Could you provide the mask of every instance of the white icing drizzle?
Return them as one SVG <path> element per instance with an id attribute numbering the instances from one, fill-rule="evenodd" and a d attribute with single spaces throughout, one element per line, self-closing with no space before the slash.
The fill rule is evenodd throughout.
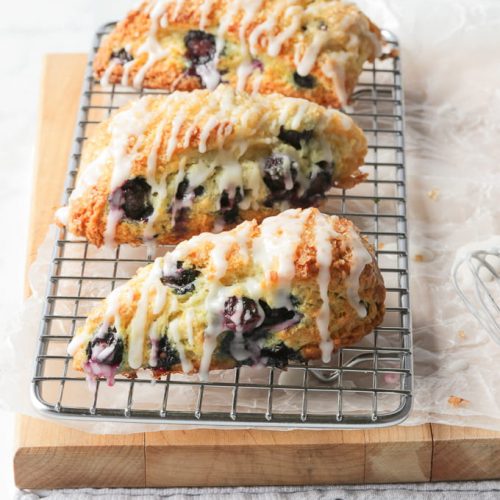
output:
<path id="1" fill-rule="evenodd" d="M 65 206 L 58 209 L 55 214 L 55 219 L 60 223 L 65 226 L 67 226 L 68 222 L 69 214 L 69 207 Z"/>
<path id="2" fill-rule="evenodd" d="M 238 33 L 243 59 L 237 70 L 238 78 L 238 90 L 244 88 L 246 80 L 252 73 L 249 67 L 248 55 L 257 56 L 259 43 L 266 48 L 267 55 L 274 57 L 279 55 L 284 44 L 296 35 L 305 19 L 327 17 L 326 2 L 314 2 L 306 6 L 297 4 L 296 0 L 277 0 L 271 4 L 270 11 L 264 19 L 260 18 L 264 0 L 233 0 L 224 5 L 221 15 L 215 17 L 217 28 L 215 53 L 212 60 L 203 65 L 196 65 L 195 70 L 207 89 L 214 90 L 221 81 L 218 65 L 225 43 L 225 35 L 243 10 L 239 20 Z M 150 18 L 150 26 L 145 39 L 137 51 L 136 58 L 123 65 L 122 85 L 128 85 L 130 69 L 137 63 L 137 55 L 146 54 L 148 58 L 137 71 L 133 80 L 133 87 L 140 88 L 148 71 L 161 59 L 169 56 L 169 50 L 162 47 L 158 39 L 158 28 L 167 30 L 169 22 L 167 7 L 175 5 L 169 19 L 175 22 L 181 13 L 186 0 L 155 0 L 145 9 Z M 360 37 L 366 37 L 373 46 L 375 55 L 379 56 L 383 50 L 378 35 L 371 31 L 368 21 L 359 11 L 347 13 L 336 27 L 336 32 L 347 33 L 349 37 L 346 49 L 355 51 L 359 50 Z M 306 76 L 311 72 L 326 43 L 335 37 L 335 33 L 325 25 L 314 31 L 312 40 L 299 57 L 304 41 L 295 41 L 295 65 L 299 75 Z M 210 16 L 214 10 L 215 0 L 203 0 L 199 8 L 200 17 L 199 30 L 205 30 Z M 104 85 L 118 62 L 111 60 L 101 80 Z M 262 78 L 260 75 L 254 83 L 253 92 L 257 92 Z M 327 65 L 325 71 L 322 66 L 321 71 L 331 73 L 331 67 Z M 249 28 L 258 18 L 259 22 L 249 30 Z M 339 76 L 337 88 L 341 88 L 341 80 Z"/>
<path id="3" fill-rule="evenodd" d="M 155 285 L 158 285 L 161 275 L 162 268 L 161 263 L 161 259 L 156 259 L 153 264 L 149 273 L 142 285 L 140 297 L 137 303 L 137 307 L 129 326 L 129 331 L 128 360 L 129 366 L 133 369 L 137 369 L 141 367 L 143 362 L 144 340 L 147 325 L 148 313 L 148 308 L 150 304 L 150 293 Z"/>
<path id="4" fill-rule="evenodd" d="M 96 159 L 85 166 L 83 166 L 74 189 L 71 194 L 69 200 L 74 201 L 83 196 L 86 190 L 97 183 L 103 168 L 106 163 L 111 157 L 111 151 L 107 148 L 101 152 Z"/>
<path id="5" fill-rule="evenodd" d="M 246 42 L 247 38 L 246 34 L 248 27 L 252 21 L 254 21 L 257 13 L 262 6 L 263 0 L 245 0 L 243 7 L 245 12 L 240 25 L 239 34 L 242 50 L 246 52 Z"/>
<path id="6" fill-rule="evenodd" d="M 318 267 L 318 275 L 317 280 L 322 303 L 316 319 L 317 328 L 321 338 L 320 347 L 322 355 L 322 361 L 328 363 L 331 359 L 331 355 L 333 351 L 333 344 L 329 330 L 330 314 L 330 306 L 328 292 L 331 277 L 330 274 L 330 268 L 332 261 L 332 240 L 339 238 L 340 235 L 332 229 L 332 223 L 333 217 L 329 218 L 322 216 L 315 216 L 315 234 L 316 256 Z"/>
<path id="7" fill-rule="evenodd" d="M 139 55 L 144 53 L 147 54 L 147 61 L 137 72 L 133 80 L 133 86 L 136 88 L 141 88 L 146 74 L 153 65 L 158 61 L 169 54 L 169 48 L 162 48 L 157 38 L 158 27 L 160 24 L 160 19 L 164 15 L 167 5 L 173 0 L 161 0 L 151 7 L 150 15 L 150 27 L 145 41 L 139 48 L 137 52 Z M 178 2 L 182 7 L 182 0 Z"/>
<path id="8" fill-rule="evenodd" d="M 175 5 L 175 7 L 173 15 L 173 20 L 177 20 L 178 17 L 184 4 L 184 0 L 176 0 Z"/>
<path id="9" fill-rule="evenodd" d="M 190 345 L 194 345 L 193 325 L 194 319 L 194 313 L 192 308 L 188 308 L 186 312 L 185 323 L 187 338 Z"/>
<path id="10" fill-rule="evenodd" d="M 246 83 L 248 79 L 255 69 L 253 64 L 251 60 L 246 59 L 237 67 L 237 85 L 236 87 L 239 92 L 245 91 Z"/>
<path id="11" fill-rule="evenodd" d="M 207 378 L 213 352 L 217 344 L 217 337 L 222 331 L 222 317 L 221 313 L 227 296 L 227 292 L 220 282 L 224 277 L 228 267 L 227 254 L 235 244 L 242 255 L 248 257 L 248 242 L 250 238 L 250 231 L 253 226 L 251 222 L 245 222 L 232 231 L 215 235 L 207 232 L 194 237 L 180 244 L 169 254 L 164 258 L 164 273 L 168 274 L 174 271 L 177 261 L 183 261 L 187 256 L 201 245 L 208 243 L 212 244 L 209 257 L 211 273 L 208 277 L 210 286 L 205 303 L 208 321 L 204 334 L 203 353 L 200 365 L 200 377 L 206 380 Z"/>
<path id="12" fill-rule="evenodd" d="M 177 141 L 178 134 L 187 116 L 186 109 L 181 109 L 175 116 L 172 122 L 171 131 L 167 146 L 166 155 L 166 159 L 169 160 L 171 159 L 176 147 L 178 140 Z"/>
<path id="13" fill-rule="evenodd" d="M 329 40 L 330 36 L 327 30 L 319 30 L 315 31 L 312 42 L 306 49 L 301 60 L 300 61 L 297 66 L 297 70 L 298 74 L 302 76 L 306 76 L 310 73 L 314 66 L 317 58 L 325 43 Z"/>
<path id="14" fill-rule="evenodd" d="M 110 206 L 108 211 L 105 230 L 103 236 L 105 246 L 111 247 L 115 246 L 115 241 L 116 229 L 119 223 L 123 216 L 123 210 L 116 208 Z"/>
<path id="15" fill-rule="evenodd" d="M 127 109 L 119 113 L 110 121 L 108 130 L 111 134 L 111 139 L 108 147 L 104 152 L 106 160 L 110 155 L 113 160 L 113 167 L 109 189 L 110 195 L 129 178 L 135 154 L 143 139 L 144 131 L 152 119 L 153 113 L 148 110 L 149 98 L 144 98 L 135 102 Z M 107 217 L 104 239 L 105 245 L 114 246 L 116 227 L 122 215 L 122 210 L 114 207 L 110 204 Z M 96 173 L 92 170 L 89 175 L 100 175 L 104 161 L 98 159 Z M 129 152 L 130 136 L 134 136 L 138 139 Z"/>
<path id="16" fill-rule="evenodd" d="M 209 110 L 208 106 L 203 107 L 193 119 L 191 124 L 186 131 L 184 136 L 183 143 L 183 148 L 187 149 L 189 147 L 192 136 L 196 129 L 199 123 L 204 116 L 208 114 Z"/>
<path id="17" fill-rule="evenodd" d="M 119 62 L 115 60 L 111 60 L 101 78 L 100 79 L 100 85 L 105 89 L 110 87 L 109 79 L 113 72 L 116 67 L 119 66 Z"/>
<path id="18" fill-rule="evenodd" d="M 219 190 L 221 193 L 226 190 L 230 199 L 234 198 L 237 188 L 239 187 L 243 189 L 242 167 L 240 162 L 229 153 L 224 151 L 220 151 L 215 160 L 217 164 L 222 166 L 221 170 L 217 178 L 217 182 Z M 220 203 L 220 198 L 217 202 Z"/>
<path id="19" fill-rule="evenodd" d="M 252 56 L 257 56 L 257 45 L 261 36 L 266 33 L 270 32 L 274 28 L 276 24 L 276 20 L 275 16 L 271 15 L 268 19 L 254 28 L 250 34 L 248 39 L 249 43 L 249 49 Z"/>
<path id="20" fill-rule="evenodd" d="M 366 308 L 360 299 L 359 292 L 359 283 L 360 277 L 366 265 L 370 264 L 372 261 L 372 257 L 364 245 L 359 234 L 354 229 L 350 228 L 348 232 L 349 236 L 349 245 L 351 252 L 350 267 L 350 271 L 346 281 L 347 297 L 350 304 L 356 311 L 359 317 L 362 318 L 366 317 L 367 313 Z"/>
<path id="21" fill-rule="evenodd" d="M 215 0 L 204 0 L 199 10 L 201 15 L 200 16 L 200 21 L 199 26 L 200 30 L 204 30 L 208 21 L 208 17 L 212 10 Z"/>
<path id="22" fill-rule="evenodd" d="M 156 259 L 143 279 L 138 301 L 126 286 L 115 289 L 108 298 L 100 332 L 106 332 L 111 324 L 120 329 L 119 303 L 125 293 L 129 294 L 124 303 L 136 302 L 137 306 L 128 327 L 128 364 L 133 370 L 142 367 L 146 337 L 150 339 L 149 366 L 157 366 L 158 343 L 164 324 L 158 319 L 175 315 L 167 325 L 168 338 L 176 349 L 184 372 L 189 374 L 193 369 L 193 365 L 186 351 L 186 345 L 194 345 L 194 327 L 195 313 L 189 304 L 185 304 L 184 315 L 178 315 L 180 305 L 176 296 L 168 293 L 160 278 L 176 271 L 178 261 L 184 261 L 203 247 L 208 248 L 208 262 L 204 276 L 208 290 L 204 305 L 207 315 L 207 323 L 204 331 L 203 350 L 200 366 L 200 377 L 206 381 L 218 337 L 225 329 L 222 311 L 228 297 L 243 293 L 250 297 L 259 298 L 271 291 L 270 306 L 293 308 L 290 297 L 296 270 L 297 249 L 304 240 L 304 227 L 307 221 L 314 223 L 314 242 L 318 267 L 317 281 L 322 302 L 316 319 L 323 361 L 329 362 L 333 348 L 329 327 L 331 315 L 328 294 L 334 242 L 342 239 L 351 251 L 349 276 L 345 277 L 348 301 L 362 318 L 367 313 L 359 297 L 359 280 L 364 267 L 373 261 L 371 255 L 365 247 L 358 233 L 352 228 L 342 237 L 333 228 L 334 217 L 323 215 L 315 208 L 290 210 L 264 220 L 259 227 L 259 234 L 254 236 L 256 222 L 245 222 L 233 230 L 218 235 L 204 233 L 183 242 L 163 258 Z M 228 253 L 236 254 L 243 266 L 251 258 L 256 271 L 243 281 L 230 285 L 223 284 L 229 266 Z M 242 327 L 237 326 L 231 348 L 232 354 L 238 361 L 256 357 L 245 346 Z M 87 340 L 88 336 L 78 335 L 69 345 L 68 352 L 73 356 Z M 244 313 L 242 303 L 237 303 L 232 318 L 235 325 L 241 325 L 240 317 Z M 97 362 L 111 354 L 105 347 L 102 352 L 96 353 Z M 95 375 L 104 374 L 99 366 L 88 366 Z M 261 323 L 265 315 L 258 305 Z"/>
<path id="23" fill-rule="evenodd" d="M 182 368 L 184 373 L 188 374 L 192 371 L 193 367 L 192 363 L 186 355 L 184 345 L 181 339 L 180 330 L 179 319 L 175 318 L 169 323 L 168 328 L 169 340 L 171 340 L 178 353 Z"/>
<path id="24" fill-rule="evenodd" d="M 195 70 L 196 72 L 201 79 L 205 88 L 212 91 L 219 85 L 221 79 L 221 75 L 217 69 L 217 62 L 215 58 L 205 64 L 196 65 Z"/>
<path id="25" fill-rule="evenodd" d="M 276 289 L 276 307 L 289 307 L 291 302 L 289 298 L 291 283 L 295 275 L 295 255 L 303 233 L 304 225 L 311 212 L 311 209 L 304 210 L 297 209 L 284 212 L 278 216 L 266 218 L 260 225 L 260 234 L 253 241 L 253 261 L 262 268 L 267 286 Z"/>
<path id="26" fill-rule="evenodd" d="M 135 59 L 134 59 L 130 61 L 129 61 L 123 65 L 123 71 L 122 76 L 121 83 L 124 87 L 129 85 L 129 74 L 132 67 L 135 63 Z"/>
<path id="27" fill-rule="evenodd" d="M 103 322 L 97 334 L 105 333 L 110 325 L 114 324 L 118 328 L 120 323 L 119 310 L 119 298 L 125 286 L 121 286 L 114 289 L 109 295 L 106 300 L 106 309 L 103 316 Z M 89 340 L 87 336 L 83 335 L 75 335 L 72 339 L 68 346 L 67 351 L 70 356 L 74 356 L 80 347 Z"/>
<path id="28" fill-rule="evenodd" d="M 295 130 L 299 128 L 305 115 L 307 111 L 310 106 L 310 102 L 305 100 L 299 100 L 299 104 L 296 113 L 293 118 L 291 124 L 291 128 Z"/>
<path id="29" fill-rule="evenodd" d="M 324 74 L 333 81 L 337 96 L 342 107 L 348 106 L 348 96 L 346 87 L 345 72 L 345 67 L 348 57 L 348 53 L 343 52 L 341 53 L 337 52 L 335 55 L 331 54 L 329 59 L 324 62 L 321 68 Z"/>
<path id="30" fill-rule="evenodd" d="M 199 145 L 199 149 L 198 147 L 200 153 L 205 153 L 207 149 L 207 141 L 213 129 L 219 125 L 219 117 L 216 115 L 210 117 L 206 122 L 201 130 L 200 134 Z"/>
<path id="31" fill-rule="evenodd" d="M 285 10 L 285 18 L 291 18 L 290 24 L 282 31 L 273 37 L 269 37 L 267 52 L 269 56 L 274 57 L 278 56 L 284 43 L 290 39 L 297 31 L 300 28 L 303 10 L 301 6 L 291 6 Z"/>
<path id="32" fill-rule="evenodd" d="M 170 118 L 168 115 L 168 102 L 166 102 L 162 109 L 161 113 L 166 115 L 165 117 L 155 131 L 155 136 L 147 161 L 147 177 L 148 179 L 154 176 L 156 169 L 158 157 L 159 149 L 162 141 L 165 128 L 170 120 Z"/>

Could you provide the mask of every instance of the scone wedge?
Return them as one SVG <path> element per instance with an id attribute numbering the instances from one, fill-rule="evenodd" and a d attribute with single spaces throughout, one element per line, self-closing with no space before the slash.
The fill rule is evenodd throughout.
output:
<path id="1" fill-rule="evenodd" d="M 281 93 L 288 96 L 305 98 L 327 106 L 342 107 L 346 105 L 356 84 L 364 63 L 380 54 L 382 41 L 379 29 L 352 3 L 335 0 L 148 0 L 129 13 L 103 41 L 95 60 L 94 68 L 96 77 L 103 83 L 118 83 L 148 88 L 189 91 L 201 88 L 213 89 L 220 84 L 229 84 L 241 91 L 267 93 Z"/>
<path id="2" fill-rule="evenodd" d="M 361 129 L 347 115 L 302 99 L 288 98 L 277 94 L 249 96 L 220 85 L 215 91 L 176 92 L 167 96 L 147 96 L 128 104 L 98 126 L 93 136 L 86 141 L 77 181 L 68 205 L 58 212 L 57 219 L 74 235 L 87 238 L 94 245 L 127 243 L 135 245 L 143 243 L 174 244 L 193 235 L 208 231 L 218 231 L 232 227 L 244 220 L 261 219 L 288 208 L 314 206 L 332 186 L 349 187 L 363 180 L 364 174 L 360 171 L 367 149 L 366 139 Z"/>
<path id="3" fill-rule="evenodd" d="M 170 253 L 139 270 L 131 280 L 115 290 L 93 310 L 70 344 L 68 351 L 74 358 L 73 366 L 91 378 L 106 377 L 111 384 L 117 374 L 135 378 L 138 369 L 150 370 L 155 378 L 174 372 L 197 373 L 205 380 L 210 370 L 228 369 L 242 365 L 286 367 L 290 361 L 299 362 L 320 358 L 327 363 L 335 349 L 355 343 L 381 323 L 384 315 L 385 287 L 370 246 L 350 221 L 309 208 L 288 210 L 261 223 L 246 221 L 232 230 L 218 234 L 204 233 L 181 243 Z"/>

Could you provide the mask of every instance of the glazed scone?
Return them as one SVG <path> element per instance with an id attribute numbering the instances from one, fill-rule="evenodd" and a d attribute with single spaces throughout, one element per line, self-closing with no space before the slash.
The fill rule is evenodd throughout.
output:
<path id="1" fill-rule="evenodd" d="M 70 344 L 68 351 L 74 358 L 73 366 L 92 377 L 107 377 L 111 384 L 116 373 L 134 377 L 138 369 L 150 369 L 155 377 L 174 372 L 199 373 L 205 380 L 209 371 L 247 365 L 286 367 L 289 361 L 303 361 L 320 358 L 327 363 L 335 349 L 355 343 L 381 323 L 384 315 L 385 287 L 370 246 L 350 221 L 309 209 L 289 209 L 277 216 L 265 219 L 259 226 L 256 221 L 247 221 L 230 231 L 218 234 L 204 233 L 181 243 L 170 253 L 139 270 L 131 280 L 115 290 L 93 310 Z"/>
<path id="2" fill-rule="evenodd" d="M 349 187 L 365 178 L 359 169 L 367 150 L 366 137 L 347 115 L 302 99 L 288 98 L 277 94 L 252 96 L 240 93 L 227 86 L 220 86 L 214 91 L 176 92 L 167 96 L 146 96 L 117 111 L 110 119 L 100 124 L 84 149 L 79 176 L 68 206 L 58 212 L 57 219 L 75 235 L 86 238 L 95 245 L 122 243 L 136 244 L 147 243 L 173 244 L 198 233 L 232 227 L 243 220 L 262 219 L 290 207 L 306 207 L 316 204 L 331 186 Z"/>
<path id="3" fill-rule="evenodd" d="M 111 34 L 103 39 L 94 63 L 95 76 L 104 84 L 113 83 L 149 88 L 173 90 L 213 89 L 220 83 L 227 83 L 238 89 L 249 92 L 278 93 L 294 97 L 301 97 L 327 106 L 342 107 L 346 105 L 358 79 L 365 61 L 373 59 L 381 53 L 381 32 L 354 4 L 337 0 L 146 0 L 118 24 Z"/>

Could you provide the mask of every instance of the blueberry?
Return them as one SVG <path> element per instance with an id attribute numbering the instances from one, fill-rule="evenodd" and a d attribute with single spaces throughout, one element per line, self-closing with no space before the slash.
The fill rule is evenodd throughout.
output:
<path id="1" fill-rule="evenodd" d="M 143 220 L 148 218 L 154 210 L 149 200 L 151 191 L 151 187 L 143 177 L 136 177 L 125 182 L 122 187 L 113 194 L 111 198 L 111 202 L 119 206 L 124 212 L 126 217 L 133 220 Z"/>
<path id="2" fill-rule="evenodd" d="M 294 81 L 296 85 L 303 88 L 312 89 L 315 85 L 315 79 L 312 75 L 302 76 L 300 75 L 296 72 L 294 72 L 293 77 Z"/>
<path id="3" fill-rule="evenodd" d="M 262 358 L 267 358 L 266 365 L 278 368 L 282 368 L 288 365 L 289 360 L 300 360 L 302 359 L 299 353 L 295 350 L 287 346 L 283 342 L 279 342 L 279 343 L 273 346 L 267 347 L 262 348 L 260 354 Z"/>
<path id="4" fill-rule="evenodd" d="M 176 200 L 182 200 L 184 197 L 192 192 L 196 196 L 201 196 L 205 191 L 204 187 L 200 185 L 195 188 L 191 190 L 189 189 L 190 185 L 187 177 L 186 177 L 178 184 L 175 196 Z"/>
<path id="5" fill-rule="evenodd" d="M 216 51 L 215 37 L 211 34 L 200 30 L 191 30 L 185 35 L 184 42 L 187 49 L 186 56 L 194 65 L 206 64 L 213 59 Z"/>
<path id="6" fill-rule="evenodd" d="M 123 48 L 118 51 L 114 51 L 111 55 L 111 59 L 117 59 L 123 64 L 127 63 L 133 60 L 135 58 L 129 53 L 128 53 L 126 49 Z"/>
<path id="7" fill-rule="evenodd" d="M 334 168 L 334 164 L 330 162 L 325 161 L 321 161 L 316 164 L 320 169 L 312 180 L 304 196 L 307 197 L 322 196 L 332 185 L 332 181 Z"/>
<path id="8" fill-rule="evenodd" d="M 117 366 L 121 364 L 123 356 L 124 347 L 122 339 L 118 335 L 115 327 L 111 328 L 108 328 L 106 332 L 96 334 L 87 346 L 86 354 L 89 360 L 106 365 Z"/>
<path id="9" fill-rule="evenodd" d="M 224 327 L 232 331 L 240 331 L 244 333 L 250 332 L 262 323 L 263 318 L 258 305 L 255 301 L 247 297 L 240 297 L 232 296 L 227 298 L 224 304 Z"/>
<path id="10" fill-rule="evenodd" d="M 204 194 L 205 190 L 203 186 L 199 186 L 195 188 L 193 192 L 194 192 L 195 196 L 200 196 Z"/>
<path id="11" fill-rule="evenodd" d="M 180 360 L 178 352 L 170 343 L 166 335 L 160 338 L 160 340 L 158 345 L 157 364 L 156 368 L 159 369 L 169 370 L 176 364 L 180 363 Z"/>
<path id="12" fill-rule="evenodd" d="M 239 213 L 239 209 L 238 205 L 242 200 L 243 198 L 240 187 L 237 187 L 234 192 L 234 196 L 232 198 L 227 190 L 223 190 L 220 200 L 220 208 L 223 218 L 226 223 L 231 224 L 237 222 L 238 217 Z"/>
<path id="13" fill-rule="evenodd" d="M 173 289 L 174 293 L 177 295 L 183 295 L 187 293 L 192 292 L 195 288 L 194 282 L 201 272 L 193 268 L 186 269 L 182 267 L 184 262 L 178 261 L 176 270 L 173 275 L 162 276 L 160 279 L 163 285 L 168 286 Z"/>
<path id="14" fill-rule="evenodd" d="M 259 300 L 259 303 L 262 308 L 264 312 L 265 316 L 264 320 L 262 324 L 263 327 L 270 327 L 293 319 L 296 314 L 295 310 L 290 310 L 284 307 L 272 309 L 264 300 Z"/>
<path id="15" fill-rule="evenodd" d="M 290 130 L 286 129 L 282 126 L 279 133 L 278 138 L 285 143 L 290 145 L 296 149 L 300 150 L 302 146 L 302 142 L 308 142 L 312 138 L 313 134 L 313 130 L 306 130 L 302 131 Z"/>
<path id="16" fill-rule="evenodd" d="M 177 189 L 175 196 L 176 200 L 182 200 L 184 197 L 187 191 L 189 186 L 189 182 L 187 178 L 186 177 L 178 184 Z"/>
<path id="17" fill-rule="evenodd" d="M 297 164 L 287 156 L 282 154 L 273 154 L 265 159 L 264 166 L 263 180 L 266 185 L 273 194 L 275 199 L 282 199 L 286 197 L 287 191 L 291 191 L 294 187 L 295 181 L 297 174 Z"/>

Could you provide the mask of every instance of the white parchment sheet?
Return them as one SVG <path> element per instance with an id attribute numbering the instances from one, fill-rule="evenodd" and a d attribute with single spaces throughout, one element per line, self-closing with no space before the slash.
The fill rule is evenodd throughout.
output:
<path id="1" fill-rule="evenodd" d="M 415 385 L 415 404 L 407 425 L 435 422 L 500 430 L 500 347 L 493 342 L 460 302 L 450 280 L 450 270 L 456 250 L 462 245 L 500 234 L 500 1 L 490 0 L 359 0 L 359 4 L 377 24 L 396 33 L 401 43 L 406 105 L 406 148 L 409 203 L 408 207 L 411 253 L 411 296 L 414 333 Z M 29 400 L 29 386 L 52 242 L 49 235 L 30 273 L 34 294 L 20 314 L 4 321 L 0 343 L 0 407 L 35 415 Z M 158 426 L 106 424 L 89 424 L 65 422 L 66 425 L 101 433 L 120 433 L 167 428 Z M 448 403 L 450 395 L 465 399 L 459 406 Z M 414 258 L 416 254 L 425 256 L 423 260 Z"/>

